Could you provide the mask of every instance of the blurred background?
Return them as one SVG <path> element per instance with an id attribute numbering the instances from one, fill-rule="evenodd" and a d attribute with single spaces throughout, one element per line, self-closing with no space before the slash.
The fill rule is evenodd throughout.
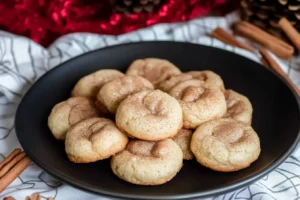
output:
<path id="1" fill-rule="evenodd" d="M 288 18 L 292 23 L 296 29 L 300 30 L 300 2 L 296 0 L 195 0 L 97 0 L 0 0 L 0 29 L 13 33 L 28 37 L 46 47 L 60 36 L 70 33 L 79 32 L 85 32 L 114 35 L 122 34 L 159 23 L 180 22 L 207 15 L 214 16 L 222 16 L 234 11 L 238 11 L 241 18 L 250 22 L 279 37 L 286 38 L 278 28 L 277 21 L 283 16 Z"/>

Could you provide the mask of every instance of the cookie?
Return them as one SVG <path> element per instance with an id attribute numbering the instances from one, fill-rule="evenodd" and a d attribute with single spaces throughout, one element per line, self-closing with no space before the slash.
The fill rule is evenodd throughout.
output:
<path id="1" fill-rule="evenodd" d="M 206 88 L 211 89 L 221 89 L 222 92 L 226 91 L 225 90 L 224 84 L 222 78 L 217 74 L 212 71 L 206 70 L 202 70 L 204 71 L 192 71 L 173 76 L 169 78 L 170 79 L 164 81 L 159 84 L 158 89 L 162 90 L 163 91 L 168 92 L 174 87 L 184 81 L 191 80 L 193 79 L 201 81 L 201 85 Z"/>
<path id="2" fill-rule="evenodd" d="M 95 106 L 92 101 L 87 98 L 83 97 L 72 97 L 64 101 L 59 103 L 54 106 L 48 118 L 48 126 L 55 138 L 59 140 L 65 140 L 65 138 L 66 134 L 70 127 L 81 121 L 92 117 L 96 117 L 98 116 L 98 112 Z"/>
<path id="3" fill-rule="evenodd" d="M 179 133 L 173 138 L 173 141 L 176 142 L 181 149 L 183 153 L 183 159 L 186 160 L 190 160 L 194 159 L 194 156 L 190 149 L 190 145 L 193 132 L 193 130 L 183 129 L 181 129 Z"/>
<path id="4" fill-rule="evenodd" d="M 85 76 L 78 81 L 74 87 L 71 93 L 71 96 L 75 97 L 76 96 L 89 97 L 87 98 L 95 99 L 99 91 L 104 84 L 116 78 L 124 76 L 125 75 L 121 72 L 117 70 L 111 69 L 103 69 L 95 72 L 91 74 Z"/>
<path id="5" fill-rule="evenodd" d="M 122 101 L 117 110 L 116 117 L 116 124 L 119 128 L 127 133 L 131 137 L 140 139 L 145 140 L 154 141 L 161 140 L 175 136 L 179 131 L 182 127 L 182 110 L 177 100 L 166 93 L 159 90 L 149 90 L 136 93 L 128 97 Z"/>
<path id="6" fill-rule="evenodd" d="M 146 79 L 142 77 L 138 76 L 125 76 L 123 77 L 117 78 L 105 84 L 100 90 L 97 96 L 97 99 L 99 103 L 106 107 L 106 108 L 110 113 L 115 114 L 120 103 L 128 96 L 135 93 L 146 90 L 153 90 L 154 88 L 152 84 Z"/>
<path id="7" fill-rule="evenodd" d="M 260 147 L 260 140 L 257 134 L 252 127 L 243 122 L 238 121 L 231 119 L 220 119 L 207 122 L 198 127 L 195 131 L 192 137 L 191 144 L 191 150 L 194 154 L 198 162 L 202 165 L 213 170 L 223 172 L 228 172 L 237 171 L 249 167 L 251 163 L 258 159 L 261 150 Z"/>
<path id="8" fill-rule="evenodd" d="M 251 103 L 247 97 L 232 90 L 226 90 L 225 93 L 225 97 L 227 105 L 227 111 L 225 115 L 223 117 L 225 118 L 229 118 L 244 122 L 248 124 L 249 125 L 251 125 L 252 121 L 252 119 L 253 109 Z"/>
<path id="9" fill-rule="evenodd" d="M 133 140 L 129 142 L 125 150 L 124 150 L 112 157 L 111 162 L 111 166 L 113 173 L 121 179 L 133 184 L 142 185 L 160 185 L 165 183 L 169 181 L 179 172 L 182 167 L 183 163 L 183 155 L 181 150 L 177 144 L 171 139 L 163 140 L 162 141 L 154 142 L 138 140 Z"/>
<path id="10" fill-rule="evenodd" d="M 77 163 L 89 163 L 108 158 L 117 153 L 123 150 L 126 146 L 128 142 L 128 137 L 118 129 L 113 121 L 105 118 L 90 118 L 79 123 L 72 127 L 67 133 L 65 143 L 65 150 L 70 161 Z"/>
<path id="11" fill-rule="evenodd" d="M 213 89 L 208 89 L 204 87 L 202 81 L 197 79 L 191 79 L 189 80 L 183 81 L 178 84 L 171 89 L 169 93 L 172 96 L 176 98 L 179 102 L 183 111 L 183 127 L 186 129 L 195 129 L 201 124 L 207 121 L 220 118 L 226 113 L 226 104 L 225 97 L 223 93 L 219 88 Z"/>
<path id="12" fill-rule="evenodd" d="M 147 58 L 145 59 L 139 59 L 134 61 L 129 67 L 126 72 L 126 75 L 132 75 L 141 76 L 145 78 L 151 82 L 155 87 L 159 85 L 162 81 L 166 80 L 172 76 L 182 73 L 181 72 L 175 65 L 168 61 L 163 59 L 153 58 Z"/>

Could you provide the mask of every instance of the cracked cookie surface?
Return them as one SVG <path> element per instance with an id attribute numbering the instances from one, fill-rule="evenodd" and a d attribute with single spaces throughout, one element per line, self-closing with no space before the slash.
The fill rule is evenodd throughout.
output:
<path id="1" fill-rule="evenodd" d="M 170 138 L 176 135 L 182 127 L 183 118 L 182 117 L 182 110 L 177 100 L 166 93 L 159 90 L 150 90 L 136 93 L 128 97 L 119 105 L 116 115 L 116 124 L 119 128 L 127 133 L 131 137 L 140 139 L 144 140 L 155 141 Z"/>
<path id="2" fill-rule="evenodd" d="M 54 106 L 48 118 L 48 126 L 50 129 L 55 138 L 59 140 L 64 140 L 67 132 L 71 126 L 72 126 L 81 121 L 92 117 L 97 117 L 99 113 L 96 108 L 92 101 L 87 98 L 83 97 L 72 97 L 64 101 L 59 103 Z"/>
<path id="3" fill-rule="evenodd" d="M 163 91 L 168 92 L 174 87 L 184 81 L 190 80 L 195 79 L 193 80 L 198 80 L 201 84 L 201 86 L 210 89 L 220 89 L 223 93 L 225 90 L 224 83 L 221 77 L 217 74 L 212 71 L 206 70 L 202 70 L 204 71 L 192 71 L 173 76 L 159 84 L 158 89 L 162 90 Z"/>
<path id="4" fill-rule="evenodd" d="M 244 122 L 250 125 L 251 125 L 252 121 L 252 119 L 253 109 L 251 103 L 247 97 L 234 91 L 229 89 L 225 91 L 225 97 L 227 105 L 227 111 L 225 115 L 223 117 L 225 118 L 229 118 Z"/>
<path id="5" fill-rule="evenodd" d="M 220 118 L 226 113 L 226 104 L 225 97 L 223 93 L 220 89 L 210 89 L 203 87 L 202 80 L 193 79 L 183 81 L 178 84 L 170 90 L 169 94 L 178 100 L 182 109 L 183 113 L 183 127 L 186 129 L 195 129 L 201 124 L 207 121 Z"/>
<path id="6" fill-rule="evenodd" d="M 134 75 L 141 76 L 147 79 L 148 80 L 156 87 L 163 81 L 167 80 L 169 78 L 174 75 L 180 74 L 182 72 L 176 66 L 167 60 L 155 58 L 148 58 L 144 59 L 139 59 L 134 61 L 129 67 L 126 72 L 126 75 Z"/>
<path id="7" fill-rule="evenodd" d="M 138 76 L 125 76 L 123 77 L 117 78 L 105 84 L 100 90 L 97 96 L 97 99 L 99 103 L 106 107 L 106 108 L 110 113 L 115 114 L 120 103 L 128 96 L 141 91 L 148 90 L 153 90 L 154 88 L 152 84 L 146 79 L 142 77 Z"/>
<path id="8" fill-rule="evenodd" d="M 116 78 L 124 76 L 125 75 L 121 72 L 117 70 L 111 69 L 103 69 L 87 75 L 81 78 L 76 84 L 73 89 L 71 93 L 71 96 L 80 96 L 95 99 L 99 91 L 105 83 L 106 83 Z"/>
<path id="9" fill-rule="evenodd" d="M 65 150 L 67 154 L 70 161 L 77 163 L 86 163 L 93 162 L 111 157 L 113 155 L 123 150 L 126 146 L 128 142 L 128 137 L 116 127 L 114 121 L 104 118 L 90 118 L 79 123 L 72 127 L 67 133 L 65 143 Z"/>
<path id="10" fill-rule="evenodd" d="M 191 150 L 190 151 L 190 147 L 191 139 L 193 134 L 193 130 L 183 129 L 182 128 L 179 132 L 173 139 L 178 145 L 181 149 L 183 153 L 183 159 L 186 160 L 190 160 L 194 159 L 194 156 Z"/>
<path id="11" fill-rule="evenodd" d="M 238 121 L 230 119 L 219 119 L 207 122 L 198 127 L 195 131 L 192 137 L 191 144 L 191 149 L 195 156 L 197 161 L 202 165 L 216 171 L 226 172 L 237 171 L 249 167 L 251 163 L 258 159 L 261 150 L 259 137 L 252 127 L 243 122 Z"/>
<path id="12" fill-rule="evenodd" d="M 143 185 L 158 185 L 163 184 L 169 181 L 179 172 L 182 167 L 183 163 L 183 155 L 181 149 L 172 139 L 168 139 L 156 142 L 137 140 L 133 140 L 129 142 L 125 150 L 124 150 L 112 157 L 111 162 L 111 166 L 113 173 L 121 179 L 134 184 Z"/>

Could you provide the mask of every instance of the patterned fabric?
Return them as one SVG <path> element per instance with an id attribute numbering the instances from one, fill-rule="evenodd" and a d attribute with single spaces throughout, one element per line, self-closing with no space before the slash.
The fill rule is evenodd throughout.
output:
<path id="1" fill-rule="evenodd" d="M 257 62 L 260 60 L 259 55 L 238 48 L 234 48 L 206 35 L 218 26 L 228 29 L 229 25 L 237 19 L 236 14 L 234 13 L 223 18 L 217 18 L 211 17 L 193 20 L 186 23 L 166 24 L 158 25 L 117 37 L 82 33 L 68 35 L 59 39 L 47 49 L 42 47 L 28 39 L 0 31 L 0 161 L 14 149 L 20 146 L 16 137 L 14 127 L 14 117 L 16 109 L 23 95 L 28 89 L 39 77 L 50 69 L 71 58 L 95 49 L 117 44 L 137 41 L 158 40 L 186 41 L 220 48 L 240 54 Z M 298 148 L 286 161 L 271 173 L 259 181 L 239 190 L 226 194 L 210 198 L 208 200 L 245 200 L 249 199 L 258 200 L 292 200 L 300 199 L 300 148 Z M 7 196 L 12 196 L 19 200 L 25 199 L 26 196 L 37 192 L 41 194 L 43 198 L 50 197 L 54 197 L 58 200 L 93 199 L 107 199 L 105 198 L 76 189 L 64 184 L 50 176 L 33 163 L 29 168 L 24 171 L 7 189 L 0 194 L 0 200 Z M 296 57 L 291 62 L 284 62 L 273 56 L 294 81 L 300 88 L 300 56 Z"/>

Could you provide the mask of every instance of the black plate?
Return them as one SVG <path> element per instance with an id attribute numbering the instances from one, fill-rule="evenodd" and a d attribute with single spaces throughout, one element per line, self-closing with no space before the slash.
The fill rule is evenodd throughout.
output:
<path id="1" fill-rule="evenodd" d="M 26 94 L 19 106 L 15 121 L 17 136 L 23 148 L 36 164 L 50 174 L 67 183 L 76 187 L 103 195 L 126 198 L 180 199 L 185 198 L 210 196 L 236 189 L 246 185 L 264 176 L 285 160 L 295 147 L 299 137 L 300 122 L 299 103 L 294 91 L 281 79 L 261 65 L 243 57 L 226 51 L 214 48 L 187 43 L 163 42 L 143 42 L 115 46 L 91 52 L 75 58 L 51 70 L 37 81 Z M 202 167 L 195 161 L 186 161 L 183 168 L 175 178 L 166 184 L 159 186 L 137 186 L 121 180 L 114 175 L 110 168 L 109 159 L 91 164 L 74 164 L 68 160 L 64 151 L 64 144 L 55 140 L 47 126 L 47 118 L 53 106 L 59 102 L 68 98 L 71 90 L 76 82 L 85 75 L 104 68 L 113 68 L 124 71 L 133 60 L 146 57 L 155 57 L 167 59 L 174 63 L 184 71 L 210 69 L 221 75 L 225 83 L 226 88 L 230 88 L 247 96 L 254 106 L 253 121 L 253 126 L 259 135 L 261 142 L 262 151 L 259 159 L 248 168 L 237 172 L 229 173 L 219 173 Z"/>

